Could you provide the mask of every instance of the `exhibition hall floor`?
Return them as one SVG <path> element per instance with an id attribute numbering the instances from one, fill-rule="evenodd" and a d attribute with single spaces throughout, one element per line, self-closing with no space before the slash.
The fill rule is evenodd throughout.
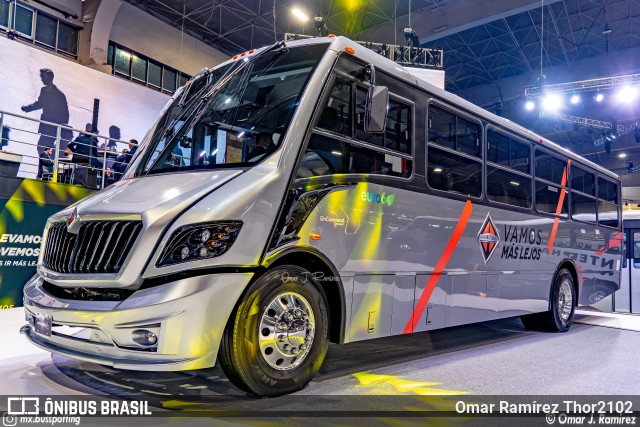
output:
<path id="1" fill-rule="evenodd" d="M 578 316 L 576 324 L 565 334 L 524 331 L 518 319 L 509 319 L 405 336 L 392 337 L 342 346 L 332 345 L 319 375 L 299 395 L 372 395 L 491 394 L 496 395 L 529 394 L 640 395 L 637 355 L 640 351 L 640 334 L 632 323 L 640 324 L 638 316 L 624 316 L 630 321 L 605 320 L 608 327 L 582 323 L 602 323 L 600 318 Z M 249 398 L 229 384 L 220 368 L 183 372 L 137 372 L 117 370 L 94 364 L 51 355 L 32 346 L 18 331 L 24 321 L 22 309 L 9 309 L 0 312 L 0 394 L 21 395 L 35 394 L 78 395 L 86 394 L 110 397 L 144 396 L 153 399 L 178 398 L 192 396 L 235 396 L 239 399 Z"/>

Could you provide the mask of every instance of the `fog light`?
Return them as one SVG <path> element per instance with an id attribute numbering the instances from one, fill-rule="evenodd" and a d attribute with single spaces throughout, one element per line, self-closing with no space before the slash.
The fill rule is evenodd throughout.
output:
<path id="1" fill-rule="evenodd" d="M 151 331 L 145 330 L 136 330 L 132 332 L 132 340 L 136 343 L 145 346 L 154 346 L 157 342 L 157 335 Z"/>

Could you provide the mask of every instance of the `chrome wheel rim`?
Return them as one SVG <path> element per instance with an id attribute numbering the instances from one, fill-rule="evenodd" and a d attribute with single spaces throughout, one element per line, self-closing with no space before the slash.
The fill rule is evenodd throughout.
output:
<path id="1" fill-rule="evenodd" d="M 558 311 L 560 319 L 566 324 L 570 318 L 573 306 L 573 296 L 572 292 L 571 285 L 568 281 L 563 281 L 560 286 L 559 292 L 558 303 Z"/>
<path id="2" fill-rule="evenodd" d="M 274 369 L 284 371 L 294 369 L 302 363 L 308 354 L 312 346 L 315 330 L 315 321 L 313 311 L 308 301 L 298 293 L 292 292 L 286 292 L 278 295 L 268 304 L 261 318 L 258 334 L 260 351 L 265 361 Z"/>

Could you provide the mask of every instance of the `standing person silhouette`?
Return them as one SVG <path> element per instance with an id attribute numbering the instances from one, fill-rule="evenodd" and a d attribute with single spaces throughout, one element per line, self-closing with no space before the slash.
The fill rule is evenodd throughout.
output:
<path id="1" fill-rule="evenodd" d="M 53 84 L 54 74 L 52 70 L 45 68 L 40 70 L 40 77 L 43 84 L 38 98 L 34 103 L 20 107 L 22 111 L 26 113 L 42 109 L 41 120 L 63 125 L 68 125 L 69 119 L 69 111 L 67 101 L 65 95 Z M 38 130 L 40 137 L 38 143 L 38 151 L 42 150 L 46 147 L 55 147 L 57 128 L 55 125 L 40 123 Z M 61 144 L 58 148 L 61 153 L 73 136 L 71 129 L 61 128 Z"/>

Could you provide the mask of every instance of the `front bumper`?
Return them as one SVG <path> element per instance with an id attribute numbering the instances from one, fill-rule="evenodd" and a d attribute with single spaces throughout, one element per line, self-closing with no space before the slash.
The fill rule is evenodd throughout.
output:
<path id="1" fill-rule="evenodd" d="M 187 278 L 159 286 L 137 291 L 123 301 L 88 301 L 59 299 L 47 292 L 42 285 L 43 279 L 36 275 L 24 288 L 25 315 L 29 323 L 20 329 L 33 344 L 46 350 L 73 358 L 125 369 L 156 371 L 160 370 L 171 371 L 208 368 L 214 365 L 222 335 L 228 319 L 237 301 L 254 273 L 230 273 L 224 274 Z M 157 346 L 152 348 L 140 346 L 132 340 L 133 330 L 150 329 L 157 335 Z M 33 320 L 38 316 L 51 316 L 53 325 L 50 336 L 36 331 Z"/>

